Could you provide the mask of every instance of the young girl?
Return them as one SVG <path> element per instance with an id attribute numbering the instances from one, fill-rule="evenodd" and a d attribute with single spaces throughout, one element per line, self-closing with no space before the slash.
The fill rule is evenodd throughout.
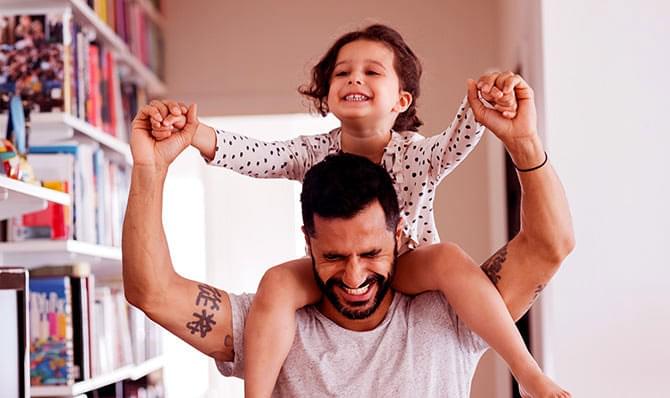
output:
<path id="1" fill-rule="evenodd" d="M 383 25 L 373 25 L 363 30 L 349 33 L 339 38 L 314 68 L 311 85 L 300 87 L 300 92 L 312 99 L 317 110 L 324 116 L 331 111 L 341 122 L 341 127 L 326 134 L 298 137 L 288 141 L 267 143 L 199 124 L 191 142 L 211 164 L 228 168 L 242 174 L 262 178 L 287 178 L 301 181 L 306 171 L 329 154 L 342 151 L 366 157 L 384 166 L 391 176 L 398 196 L 404 223 L 394 287 L 403 293 L 414 294 L 430 290 L 441 290 L 464 322 L 502 356 L 521 385 L 532 397 L 558 396 L 563 391 L 545 376 L 526 348 L 499 293 L 479 268 L 450 262 L 450 244 L 440 244 L 432 210 L 437 185 L 462 162 L 480 140 L 484 127 L 477 123 L 465 99 L 451 125 L 441 134 L 426 138 L 415 132 L 422 123 L 416 114 L 421 66 L 416 56 L 397 32 Z M 247 319 L 244 338 L 245 360 L 245 394 L 250 397 L 270 397 L 283 362 L 290 350 L 295 330 L 295 310 L 321 300 L 321 293 L 314 282 L 311 259 L 303 258 L 271 268 L 263 277 Z M 516 108 L 514 89 L 520 78 L 511 74 L 490 74 L 479 81 L 480 94 L 507 118 L 514 118 Z M 184 126 L 183 105 L 170 101 L 154 101 L 153 136 L 158 139 L 166 138 Z M 367 286 L 350 286 L 346 292 L 349 296 L 365 295 Z"/>

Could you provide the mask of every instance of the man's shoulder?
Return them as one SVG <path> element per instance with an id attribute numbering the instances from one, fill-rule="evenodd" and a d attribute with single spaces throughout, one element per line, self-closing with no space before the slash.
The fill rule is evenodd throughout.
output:
<path id="1" fill-rule="evenodd" d="M 408 315 L 408 324 L 415 328 L 419 328 L 427 332 L 435 334 L 439 334 L 445 337 L 454 337 L 461 349 L 467 352 L 478 352 L 486 348 L 487 344 L 475 333 L 470 328 L 465 325 L 447 299 L 441 292 L 435 291 L 430 291 L 414 296 L 408 296 L 400 294 L 400 303 L 399 308 L 405 307 L 405 310 Z"/>

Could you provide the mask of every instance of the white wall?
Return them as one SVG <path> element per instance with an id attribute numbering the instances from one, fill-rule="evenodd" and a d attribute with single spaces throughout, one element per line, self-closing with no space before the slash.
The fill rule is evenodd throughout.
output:
<path id="1" fill-rule="evenodd" d="M 670 4 L 665 1 L 547 1 L 543 2 L 546 125 L 549 153 L 566 187 L 573 214 L 577 246 L 545 294 L 545 345 L 549 351 L 545 363 L 552 374 L 578 397 L 667 397 L 667 375 L 670 359 L 670 265 L 667 251 L 670 246 L 670 161 L 668 155 L 670 137 L 667 125 L 670 60 Z"/>

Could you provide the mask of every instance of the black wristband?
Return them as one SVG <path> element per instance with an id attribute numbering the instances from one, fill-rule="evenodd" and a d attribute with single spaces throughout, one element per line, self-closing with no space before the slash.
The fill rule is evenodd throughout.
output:
<path id="1" fill-rule="evenodd" d="M 544 160 L 540 165 L 525 169 L 521 169 L 518 167 L 513 163 L 517 171 L 522 172 L 528 172 L 536 170 L 542 167 L 546 164 L 548 160 L 548 156 L 546 152 L 547 151 L 544 152 L 545 156 Z"/>

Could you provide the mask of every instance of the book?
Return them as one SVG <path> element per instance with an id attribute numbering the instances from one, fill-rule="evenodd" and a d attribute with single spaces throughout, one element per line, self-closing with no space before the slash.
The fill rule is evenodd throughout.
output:
<path id="1" fill-rule="evenodd" d="M 10 241 L 20 241 L 39 238 L 46 239 L 71 239 L 73 235 L 73 213 L 71 207 L 50 202 L 45 210 L 40 211 L 13 218 L 8 221 L 7 236 Z M 28 158 L 37 179 L 41 181 L 44 187 L 68 193 L 71 199 L 75 199 L 73 192 L 75 173 L 75 157 L 70 154 L 47 155 L 41 154 L 29 154 Z"/>
<path id="2" fill-rule="evenodd" d="M 72 320 L 72 295 L 69 277 L 32 278 L 29 283 L 30 297 L 29 309 L 30 313 L 30 373 L 31 385 L 70 385 L 74 383 L 75 375 Z"/>
<path id="3" fill-rule="evenodd" d="M 72 297 L 73 343 L 75 367 L 79 370 L 79 377 L 75 377 L 75 381 L 85 380 L 94 376 L 94 366 L 95 354 L 92 348 L 92 339 L 95 333 L 92 329 L 93 317 L 93 311 L 92 307 L 94 302 L 95 277 L 91 272 L 91 266 L 87 263 L 75 263 L 61 266 L 51 266 L 35 268 L 30 271 L 31 277 L 43 277 L 66 276 L 70 278 Z"/>
<path id="4" fill-rule="evenodd" d="M 27 321 L 28 307 L 27 293 L 28 289 L 28 274 L 25 269 L 14 267 L 0 267 L 0 317 L 3 321 L 3 326 L 0 330 L 0 349 L 3 353 L 0 357 L 0 384 L 3 396 L 12 397 L 28 398 L 30 394 L 29 328 Z"/>

